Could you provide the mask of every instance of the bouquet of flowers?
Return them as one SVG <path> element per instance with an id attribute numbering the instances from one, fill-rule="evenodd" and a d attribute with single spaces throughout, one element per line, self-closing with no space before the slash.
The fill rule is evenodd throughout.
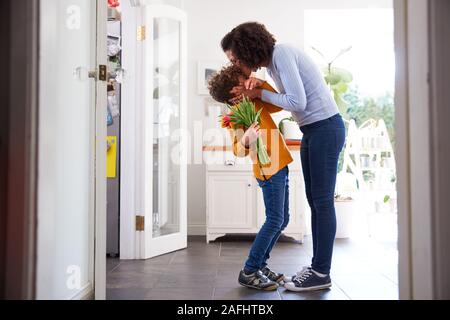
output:
<path id="1" fill-rule="evenodd" d="M 236 105 L 232 106 L 227 106 L 230 111 L 229 113 L 224 115 L 220 116 L 221 120 L 222 128 L 226 128 L 231 129 L 238 127 L 243 127 L 246 131 L 252 124 L 256 123 L 260 124 L 260 116 L 262 109 L 257 112 L 254 103 L 249 100 L 248 98 L 244 98 L 243 101 Z M 259 136 L 256 142 L 256 147 L 257 155 L 259 163 L 263 166 L 270 164 L 271 161 L 266 148 L 263 141 Z"/>

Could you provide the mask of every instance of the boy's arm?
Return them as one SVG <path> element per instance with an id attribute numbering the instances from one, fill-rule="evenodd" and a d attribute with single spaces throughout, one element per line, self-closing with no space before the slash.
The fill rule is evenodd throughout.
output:
<path id="1" fill-rule="evenodd" d="M 262 101 L 262 102 L 264 105 L 264 110 L 266 110 L 270 113 L 276 113 L 282 111 L 283 109 L 267 102 Z M 277 92 L 269 83 L 265 81 L 261 86 L 260 88 L 271 92 L 277 93 Z"/>
<path id="2" fill-rule="evenodd" d="M 244 134 L 244 130 L 240 128 L 236 129 L 229 129 L 230 135 L 231 135 L 232 147 L 234 155 L 238 157 L 246 157 L 250 152 L 250 148 L 246 148 L 243 144 L 242 146 L 241 140 Z"/>

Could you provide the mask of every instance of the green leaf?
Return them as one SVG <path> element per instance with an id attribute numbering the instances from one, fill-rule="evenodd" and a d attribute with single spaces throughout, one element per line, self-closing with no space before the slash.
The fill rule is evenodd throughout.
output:
<path id="1" fill-rule="evenodd" d="M 331 74 L 335 75 L 335 76 L 340 78 L 340 81 L 344 82 L 349 83 L 353 81 L 353 75 L 348 71 L 344 69 L 335 67 L 332 67 L 331 70 Z"/>
<path id="2" fill-rule="evenodd" d="M 348 87 L 347 83 L 341 82 L 338 83 L 332 86 L 332 89 L 335 93 L 342 94 L 346 93 L 348 89 Z"/>
<path id="3" fill-rule="evenodd" d="M 342 114 L 346 114 L 347 112 L 347 103 L 343 100 L 339 94 L 335 93 L 334 94 L 334 98 L 336 103 L 339 108 L 340 113 Z"/>
<path id="4" fill-rule="evenodd" d="M 330 85 L 334 85 L 338 84 L 341 80 L 341 77 L 339 75 L 331 73 L 325 77 L 326 82 Z"/>
<path id="5" fill-rule="evenodd" d="M 256 115 L 255 119 L 255 123 L 256 121 L 259 125 L 260 121 L 260 116 L 262 112 L 263 109 L 261 108 Z"/>

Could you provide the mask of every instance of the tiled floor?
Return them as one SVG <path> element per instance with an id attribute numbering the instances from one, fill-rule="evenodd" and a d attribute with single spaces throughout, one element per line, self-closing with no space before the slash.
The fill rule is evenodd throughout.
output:
<path id="1" fill-rule="evenodd" d="M 214 299 L 229 300 L 274 300 L 347 299 L 398 299 L 397 270 L 397 252 L 393 245 L 382 245 L 369 241 L 357 240 L 336 240 L 332 274 L 333 286 L 331 290 L 319 291 L 311 293 L 295 293 L 286 291 L 282 286 L 275 292 L 262 292 L 241 287 L 237 282 L 237 276 L 248 253 L 252 238 L 226 238 L 207 245 L 203 237 L 190 237 L 187 249 L 168 254 L 145 261 L 121 261 L 117 259 L 107 259 L 107 299 L 134 299 L 187 300 L 191 299 L 200 300 Z M 301 266 L 310 264 L 312 249 L 311 238 L 306 237 L 304 245 L 284 239 L 276 245 L 269 264 L 274 270 L 292 275 Z"/>

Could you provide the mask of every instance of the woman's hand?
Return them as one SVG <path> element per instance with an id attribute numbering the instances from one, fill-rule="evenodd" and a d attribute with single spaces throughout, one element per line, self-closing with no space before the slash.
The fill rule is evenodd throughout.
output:
<path id="1" fill-rule="evenodd" d="M 253 144 L 254 144 L 260 135 L 260 128 L 258 124 L 257 123 L 253 123 L 252 126 L 247 129 L 241 139 L 241 144 L 247 148 L 247 149 Z"/>
<path id="2" fill-rule="evenodd" d="M 253 89 L 251 90 L 247 89 L 243 86 L 237 86 L 232 89 L 230 93 L 234 95 L 236 97 L 230 100 L 230 102 L 234 104 L 236 104 L 242 101 L 244 97 L 247 97 L 252 100 L 254 99 L 261 98 L 262 94 L 262 90 L 260 89 Z"/>
<path id="3" fill-rule="evenodd" d="M 264 82 L 264 81 L 254 77 L 251 77 L 245 81 L 244 84 L 245 89 L 249 90 L 253 90 L 253 89 L 261 87 Z"/>

